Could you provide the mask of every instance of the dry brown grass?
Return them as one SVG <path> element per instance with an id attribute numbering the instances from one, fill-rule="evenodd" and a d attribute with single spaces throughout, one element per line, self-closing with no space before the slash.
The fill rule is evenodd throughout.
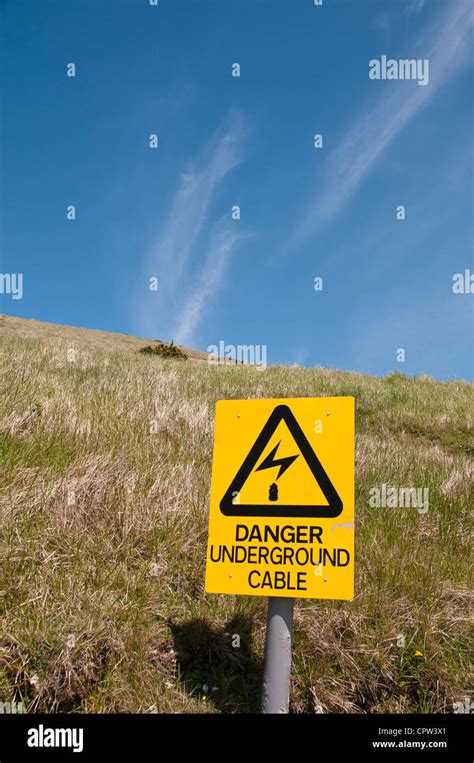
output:
<path id="1" fill-rule="evenodd" d="M 3 317 L 3 374 L 1 536 L 2 578 L 0 594 L 0 700 L 22 700 L 30 711 L 230 712 L 258 709 L 265 624 L 265 601 L 258 598 L 205 595 L 203 588 L 215 400 L 225 398 L 354 394 L 357 407 L 356 476 L 357 595 L 352 602 L 297 601 L 291 702 L 293 712 L 367 712 L 450 711 L 469 691 L 470 563 L 470 510 L 473 496 L 472 385 L 465 382 L 438 383 L 429 378 L 377 378 L 322 369 L 227 367 L 143 357 L 134 351 L 144 340 Z M 369 487 L 387 485 L 430 487 L 430 506 L 425 516 L 412 509 L 378 509 L 368 506 Z M 232 635 L 240 635 L 240 649 L 232 646 Z M 67 359 L 71 346 L 77 350 L 74 362 Z"/>

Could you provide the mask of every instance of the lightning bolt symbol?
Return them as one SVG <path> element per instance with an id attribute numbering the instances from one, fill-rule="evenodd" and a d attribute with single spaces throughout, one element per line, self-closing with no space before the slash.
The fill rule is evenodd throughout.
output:
<path id="1" fill-rule="evenodd" d="M 281 440 L 270 453 L 266 457 L 261 464 L 257 467 L 256 471 L 267 469 L 278 466 L 280 467 L 279 472 L 276 478 L 278 480 L 281 475 L 288 469 L 298 456 L 298 455 L 277 459 L 274 458 L 281 443 Z"/>

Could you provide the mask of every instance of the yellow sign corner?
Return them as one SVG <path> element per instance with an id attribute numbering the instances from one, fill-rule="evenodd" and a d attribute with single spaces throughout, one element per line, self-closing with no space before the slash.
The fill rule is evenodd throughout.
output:
<path id="1" fill-rule="evenodd" d="M 212 473 L 205 590 L 210 593 L 338 599 L 352 599 L 354 591 L 354 397 L 322 397 L 313 398 L 235 400 L 217 401 Z"/>

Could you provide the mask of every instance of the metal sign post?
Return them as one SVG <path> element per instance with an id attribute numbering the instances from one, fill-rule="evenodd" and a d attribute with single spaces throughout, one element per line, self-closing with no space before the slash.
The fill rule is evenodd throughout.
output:
<path id="1" fill-rule="evenodd" d="M 354 597 L 354 397 L 322 397 L 231 400 L 218 400 L 216 406 L 205 588 L 206 593 L 268 597 L 268 616 L 261 709 L 264 714 L 285 714 L 289 712 L 289 696 L 294 598 L 348 600 Z"/>
<path id="2" fill-rule="evenodd" d="M 262 694 L 262 712 L 267 714 L 276 713 L 288 713 L 289 707 L 289 690 L 291 667 L 291 645 L 293 625 L 293 615 L 294 599 L 286 597 L 268 597 L 268 615 L 265 648 L 265 661 Z"/>

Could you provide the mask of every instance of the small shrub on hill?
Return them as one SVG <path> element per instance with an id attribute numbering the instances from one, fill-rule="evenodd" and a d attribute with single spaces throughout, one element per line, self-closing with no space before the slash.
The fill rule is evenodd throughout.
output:
<path id="1" fill-rule="evenodd" d="M 139 352 L 151 355 L 158 355 L 163 357 L 186 360 L 188 356 L 180 348 L 175 345 L 173 341 L 170 343 L 166 343 L 158 341 L 156 345 L 148 345 L 140 349 Z"/>

